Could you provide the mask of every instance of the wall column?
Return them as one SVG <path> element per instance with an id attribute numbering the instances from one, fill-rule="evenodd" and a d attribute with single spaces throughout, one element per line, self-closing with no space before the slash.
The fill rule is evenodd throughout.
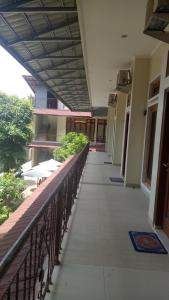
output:
<path id="1" fill-rule="evenodd" d="M 106 144 L 106 151 L 110 156 L 112 155 L 113 147 L 113 126 L 114 122 L 115 108 L 111 106 L 108 107 L 107 125 L 107 129 Z"/>
<path id="2" fill-rule="evenodd" d="M 59 142 L 60 142 L 62 138 L 66 133 L 66 117 L 57 117 L 57 136 L 56 141 Z"/>
<path id="3" fill-rule="evenodd" d="M 123 140 L 124 122 L 125 115 L 126 101 L 126 94 L 119 92 L 118 91 L 117 100 L 116 111 L 116 115 L 114 116 L 115 122 L 116 123 L 115 126 L 113 152 L 113 157 L 112 161 L 114 165 L 120 165 L 121 163 L 122 150 Z"/>
<path id="4" fill-rule="evenodd" d="M 145 130 L 145 124 L 146 118 L 143 112 L 146 110 L 147 98 L 148 87 L 149 73 L 149 59 L 145 58 L 135 58 L 133 64 L 132 88 L 131 93 L 131 109 L 129 126 L 128 141 L 126 157 L 126 165 L 125 180 L 125 184 L 129 186 L 139 186 L 141 181 L 141 175 L 143 155 L 144 136 Z"/>

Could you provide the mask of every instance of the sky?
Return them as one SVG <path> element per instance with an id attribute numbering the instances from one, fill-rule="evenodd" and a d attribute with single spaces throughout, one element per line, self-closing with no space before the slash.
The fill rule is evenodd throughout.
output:
<path id="1" fill-rule="evenodd" d="M 0 46 L 0 91 L 7 93 L 5 94 L 20 96 L 18 97 L 25 98 L 31 94 L 32 95 L 34 94 L 28 85 L 22 77 L 22 75 L 30 75 L 30 73 L 21 65 L 5 50 Z"/>

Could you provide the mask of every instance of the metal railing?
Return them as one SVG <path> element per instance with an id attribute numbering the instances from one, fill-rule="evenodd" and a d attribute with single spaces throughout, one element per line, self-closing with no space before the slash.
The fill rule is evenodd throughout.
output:
<path id="1" fill-rule="evenodd" d="M 71 213 L 71 209 L 75 199 L 80 179 L 85 163 L 89 148 L 88 144 L 82 152 L 69 160 L 58 175 L 53 180 L 52 185 L 46 187 L 45 191 L 42 191 L 42 198 L 46 197 L 41 206 L 37 210 L 35 205 L 35 213 L 33 217 L 29 222 L 26 228 L 22 228 L 22 232 L 3 258 L 0 263 L 0 300 L 25 300 L 44 299 L 46 294 L 49 290 L 54 266 L 59 264 L 59 259 L 62 241 L 65 231 L 66 233 L 68 220 Z M 24 217 L 26 221 L 28 217 L 25 212 Z"/>

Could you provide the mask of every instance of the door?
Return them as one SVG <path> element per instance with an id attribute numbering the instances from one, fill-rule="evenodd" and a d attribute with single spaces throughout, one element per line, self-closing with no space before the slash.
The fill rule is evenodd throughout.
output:
<path id="1" fill-rule="evenodd" d="M 105 143 L 105 137 L 106 129 L 107 121 L 104 119 L 98 119 L 97 126 L 97 131 L 96 142 L 99 143 Z"/>
<path id="2" fill-rule="evenodd" d="M 169 236 L 169 116 L 169 90 L 165 95 L 165 99 L 163 117 L 162 131 L 161 140 L 160 152 L 159 167 L 158 177 L 157 192 L 157 202 L 156 213 L 155 224 L 158 226 L 162 227 L 165 233 Z"/>
<path id="3" fill-rule="evenodd" d="M 154 105 L 148 108 L 147 123 L 147 128 L 146 130 L 147 134 L 146 139 L 145 156 L 144 177 L 143 179 L 148 186 L 151 186 L 152 171 L 153 161 L 154 146 L 156 129 L 156 124 L 157 108 L 157 104 Z"/>
<path id="4" fill-rule="evenodd" d="M 126 116 L 125 131 L 124 141 L 123 154 L 122 169 L 122 174 L 123 178 L 125 176 L 126 160 L 127 145 L 128 137 L 129 121 L 129 113 L 127 113 Z"/>

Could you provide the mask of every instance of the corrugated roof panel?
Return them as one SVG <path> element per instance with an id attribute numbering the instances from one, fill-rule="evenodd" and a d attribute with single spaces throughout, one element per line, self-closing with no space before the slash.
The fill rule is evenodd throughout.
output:
<path id="1" fill-rule="evenodd" d="M 0 0 L 0 7 L 2 12 L 5 6 L 6 11 L 0 14 L 0 34 L 1 44 L 12 54 L 35 76 L 39 79 L 43 80 L 43 82 L 50 90 L 57 97 L 72 109 L 86 108 L 90 109 L 90 104 L 89 97 L 87 96 L 70 97 L 64 96 L 63 90 L 66 90 L 68 81 L 75 86 L 74 90 L 79 90 L 87 87 L 86 79 L 76 79 L 76 77 L 84 77 L 85 73 L 77 69 L 84 68 L 84 60 L 76 56 L 82 56 L 82 50 L 80 41 L 73 41 L 74 38 L 80 38 L 80 32 L 78 22 L 78 16 L 74 9 L 66 13 L 60 11 L 68 7 L 72 8 L 76 6 L 76 2 L 73 0 L 45 0 L 41 1 L 35 0 L 34 1 L 28 0 L 12 1 Z M 67 74 L 69 79 L 63 79 L 59 77 Z M 71 74 L 69 68 L 76 69 L 78 70 Z M 72 39 L 70 40 L 58 41 L 57 38 Z M 51 67 L 55 67 L 55 70 L 49 71 L 47 70 Z M 57 68 L 65 68 L 64 72 L 58 70 Z M 59 12 L 54 12 L 56 7 L 59 8 Z M 45 41 L 43 38 L 48 38 L 51 40 Z M 45 13 L 42 10 L 46 9 L 49 8 Z M 51 12 L 50 7 L 55 7 Z M 62 56 L 67 56 L 67 58 L 62 58 Z M 53 79 L 48 80 L 51 76 Z M 11 6 L 11 11 L 8 7 Z M 42 69 L 43 72 L 39 73 Z"/>

